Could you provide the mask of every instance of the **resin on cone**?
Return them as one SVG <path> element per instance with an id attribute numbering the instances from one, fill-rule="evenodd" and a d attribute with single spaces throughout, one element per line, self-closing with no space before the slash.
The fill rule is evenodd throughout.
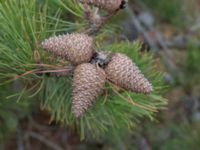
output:
<path id="1" fill-rule="evenodd" d="M 73 99 L 72 106 L 72 111 L 76 117 L 81 117 L 95 101 L 97 98 L 102 92 L 104 88 L 106 78 L 104 70 L 101 69 L 92 64 L 87 63 L 83 63 L 76 68 L 74 72 L 73 83 L 73 96 L 72 101 Z"/>
<path id="2" fill-rule="evenodd" d="M 62 35 L 51 37 L 50 38 L 45 40 L 42 44 L 42 47 L 55 55 L 64 58 L 72 63 L 72 64 L 77 65 L 85 62 L 89 62 L 92 57 L 94 53 L 94 47 L 93 38 L 85 34 L 74 33 L 72 34 Z"/>
<path id="3" fill-rule="evenodd" d="M 151 93 L 153 90 L 153 88 L 151 84 L 144 76 L 140 71 L 138 67 L 132 61 L 132 60 L 125 55 L 123 54 L 118 53 L 114 55 L 113 56 L 111 60 L 105 69 L 106 74 L 108 79 L 109 80 L 118 86 L 130 91 L 138 93 L 142 93 L 147 94 Z"/>
<path id="4" fill-rule="evenodd" d="M 99 8 L 104 9 L 109 12 L 113 12 L 119 9 L 120 8 L 123 1 L 124 0 L 79 0 L 81 3 L 86 4 L 93 6 L 95 6 Z"/>

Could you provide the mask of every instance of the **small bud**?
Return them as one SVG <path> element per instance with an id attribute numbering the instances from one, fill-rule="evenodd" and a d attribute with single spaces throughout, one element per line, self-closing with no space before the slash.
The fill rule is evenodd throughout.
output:
<path id="1" fill-rule="evenodd" d="M 99 51 L 101 52 L 97 52 L 93 57 L 92 61 L 91 62 L 92 64 L 96 64 L 103 68 L 110 62 L 112 55 L 112 53 L 105 51 Z"/>

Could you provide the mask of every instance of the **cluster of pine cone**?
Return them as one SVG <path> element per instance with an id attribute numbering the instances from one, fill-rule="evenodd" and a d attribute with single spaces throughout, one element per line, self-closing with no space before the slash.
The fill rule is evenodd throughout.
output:
<path id="1" fill-rule="evenodd" d="M 147 94 L 152 92 L 153 88 L 151 84 L 144 76 L 132 60 L 125 55 L 120 53 L 116 53 L 112 55 L 109 61 L 105 66 L 98 65 L 97 61 L 93 61 L 93 59 L 96 59 L 95 56 L 96 53 L 95 50 L 93 38 L 85 34 L 79 33 L 73 33 L 71 34 L 63 35 L 52 37 L 46 40 L 42 43 L 42 47 L 56 56 L 59 56 L 70 62 L 76 67 L 73 76 L 73 98 L 72 111 L 76 117 L 80 117 L 84 114 L 97 98 L 103 92 L 106 80 L 108 80 L 114 84 L 128 91 Z M 97 62 L 93 64 L 92 62 Z"/>

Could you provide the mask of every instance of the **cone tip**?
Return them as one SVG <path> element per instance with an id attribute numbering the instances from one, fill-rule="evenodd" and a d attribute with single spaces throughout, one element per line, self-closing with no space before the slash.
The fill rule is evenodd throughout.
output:
<path id="1" fill-rule="evenodd" d="M 148 87 L 146 89 L 145 94 L 149 94 L 153 92 L 154 90 L 154 89 L 151 83 L 149 83 Z"/>
<path id="2" fill-rule="evenodd" d="M 83 113 L 80 111 L 73 110 L 73 113 L 76 118 L 78 118 L 82 117 Z"/>

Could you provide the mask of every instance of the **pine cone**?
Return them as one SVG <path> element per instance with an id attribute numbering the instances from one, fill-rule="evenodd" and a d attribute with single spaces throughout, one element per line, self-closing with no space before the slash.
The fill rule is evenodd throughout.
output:
<path id="1" fill-rule="evenodd" d="M 72 64 L 77 65 L 85 62 L 89 62 L 92 57 L 94 53 L 93 45 L 93 39 L 87 35 L 86 34 L 72 33 L 74 34 L 61 35 L 49 38 L 42 43 L 42 47 L 57 56 L 60 56 L 71 62 Z"/>
<path id="2" fill-rule="evenodd" d="M 83 115 L 101 93 L 104 87 L 106 78 L 105 76 L 105 72 L 101 68 L 97 68 L 95 65 L 87 63 L 85 63 L 80 65 L 75 69 L 73 81 L 73 95 L 72 110 L 76 117 L 79 117 Z"/>
<path id="3" fill-rule="evenodd" d="M 153 87 L 140 71 L 137 66 L 133 63 L 131 59 L 130 59 L 125 55 L 118 53 L 114 55 L 113 56 L 111 60 L 105 69 L 106 74 L 108 79 L 115 84 L 127 90 L 138 93 L 143 93 L 147 94 L 152 92 L 153 91 Z"/>
<path id="4" fill-rule="evenodd" d="M 81 3 L 95 6 L 99 8 L 104 9 L 109 12 L 113 12 L 120 8 L 121 4 L 122 4 L 123 0 L 79 0 Z"/>

